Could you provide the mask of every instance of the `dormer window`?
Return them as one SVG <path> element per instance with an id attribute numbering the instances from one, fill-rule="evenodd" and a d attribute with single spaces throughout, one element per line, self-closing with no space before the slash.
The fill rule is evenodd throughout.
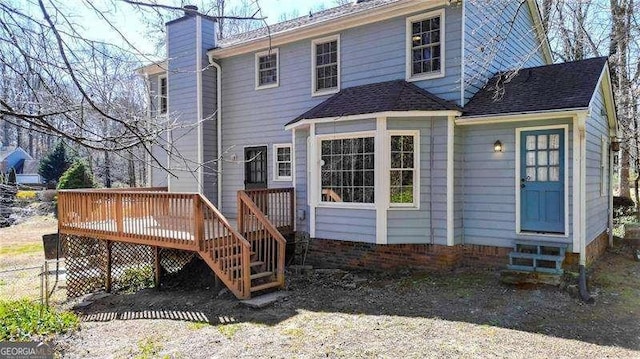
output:
<path id="1" fill-rule="evenodd" d="M 444 10 L 436 11 L 407 18 L 406 30 L 407 34 L 407 69 L 406 74 L 407 80 L 420 80 L 444 76 L 444 47 L 445 41 L 444 35 L 445 31 L 444 22 Z"/>
<path id="2" fill-rule="evenodd" d="M 257 52 L 255 58 L 256 66 L 256 71 L 255 75 L 256 79 L 256 89 L 262 89 L 276 87 L 279 85 L 279 53 L 278 49 L 270 49 L 270 50 L 258 53 Z"/>
<path id="3" fill-rule="evenodd" d="M 158 108 L 160 114 L 166 114 L 168 107 L 168 92 L 167 79 L 166 74 L 158 77 Z"/>
<path id="4" fill-rule="evenodd" d="M 335 93 L 339 91 L 340 83 L 340 51 L 339 36 L 335 35 L 327 38 L 319 39 L 312 41 L 312 60 L 313 64 L 312 71 L 312 95 L 322 95 Z"/>

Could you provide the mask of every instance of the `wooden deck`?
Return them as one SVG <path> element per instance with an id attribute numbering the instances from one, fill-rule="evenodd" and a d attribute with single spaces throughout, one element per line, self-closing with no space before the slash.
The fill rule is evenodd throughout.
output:
<path id="1" fill-rule="evenodd" d="M 252 292 L 284 285 L 284 266 L 285 236 L 293 233 L 294 193 L 292 188 L 238 191 L 238 212 L 237 223 L 230 222 L 202 195 L 191 193 L 170 193 L 157 188 L 128 190 L 80 190 L 60 191 L 58 199 L 59 233 L 107 240 L 186 250 L 197 252 L 238 298 L 249 298 Z"/>

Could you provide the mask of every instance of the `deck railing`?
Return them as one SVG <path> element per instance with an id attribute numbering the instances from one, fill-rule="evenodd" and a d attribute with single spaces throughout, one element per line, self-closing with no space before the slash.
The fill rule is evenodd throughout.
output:
<path id="1" fill-rule="evenodd" d="M 260 189 L 262 190 L 238 191 L 238 215 L 237 220 L 238 230 L 249 242 L 254 253 L 254 261 L 262 262 L 266 271 L 274 273 L 280 286 L 284 286 L 284 273 L 286 241 L 279 228 L 290 228 L 293 232 L 293 189 Z"/>
<path id="2" fill-rule="evenodd" d="M 281 232 L 286 234 L 293 233 L 295 216 L 294 215 L 295 208 L 294 199 L 294 188 L 269 188 L 267 189 L 254 189 L 242 191 L 248 198 L 252 200 L 261 211 L 276 228 Z"/>
<path id="3" fill-rule="evenodd" d="M 60 233 L 154 246 L 197 251 L 235 295 L 240 298 L 249 298 L 251 289 L 250 276 L 251 244 L 232 227 L 224 216 L 205 198 L 198 194 L 157 192 L 155 188 L 147 191 L 139 189 L 134 191 L 124 190 L 66 190 L 58 192 L 58 216 Z"/>

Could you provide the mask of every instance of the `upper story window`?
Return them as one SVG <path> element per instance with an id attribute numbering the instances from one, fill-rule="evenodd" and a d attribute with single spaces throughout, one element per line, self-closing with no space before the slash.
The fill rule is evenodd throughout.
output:
<path id="1" fill-rule="evenodd" d="M 264 52 L 256 53 L 255 60 L 256 71 L 255 75 L 256 79 L 256 89 L 261 89 L 275 87 L 279 86 L 279 53 L 278 49 L 272 49 Z"/>
<path id="2" fill-rule="evenodd" d="M 407 18 L 406 28 L 407 57 L 406 74 L 407 80 L 417 80 L 440 77 L 444 76 L 444 36 L 445 32 L 444 19 L 444 10 L 436 11 Z"/>
<path id="3" fill-rule="evenodd" d="M 273 146 L 274 148 L 274 181 L 292 181 L 292 144 L 277 144 Z"/>
<path id="4" fill-rule="evenodd" d="M 340 85 L 340 42 L 339 35 L 335 35 L 327 38 L 312 40 L 312 56 L 313 60 L 312 73 L 312 82 L 313 84 L 312 95 L 319 95 L 338 92 Z"/>
<path id="5" fill-rule="evenodd" d="M 166 74 L 158 78 L 158 108 L 160 114 L 166 114 L 168 106 L 168 92 L 167 79 Z"/>

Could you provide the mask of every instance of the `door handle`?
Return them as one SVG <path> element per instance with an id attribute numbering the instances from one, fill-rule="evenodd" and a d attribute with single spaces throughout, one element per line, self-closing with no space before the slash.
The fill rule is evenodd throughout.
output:
<path id="1" fill-rule="evenodd" d="M 525 188 L 526 186 L 525 184 L 527 180 L 527 178 L 521 178 L 521 188 Z"/>

